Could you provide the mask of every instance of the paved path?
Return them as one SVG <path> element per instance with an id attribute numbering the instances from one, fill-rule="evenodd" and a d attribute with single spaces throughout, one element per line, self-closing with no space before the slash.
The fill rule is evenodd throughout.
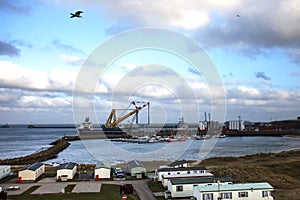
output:
<path id="1" fill-rule="evenodd" d="M 21 194 L 33 186 L 41 186 L 31 193 L 33 194 L 46 194 L 61 193 L 63 189 L 69 185 L 75 185 L 71 193 L 92 192 L 100 192 L 102 184 L 112 184 L 116 185 L 131 184 L 133 185 L 134 189 L 141 200 L 156 200 L 154 195 L 147 185 L 149 180 L 145 179 L 141 180 L 123 181 L 93 181 L 85 182 L 87 181 L 81 182 L 56 182 L 54 178 L 45 178 L 36 183 L 27 183 L 13 184 L 9 183 L 1 184 L 1 186 L 5 189 L 11 186 L 19 186 L 21 190 L 13 191 L 8 191 L 8 195 L 16 195 Z"/>
<path id="2" fill-rule="evenodd" d="M 156 200 L 156 199 L 153 193 L 149 188 L 148 185 L 148 181 L 150 180 L 141 180 L 139 181 L 130 181 L 134 188 L 136 192 L 140 199 L 141 200 Z"/>
<path id="3" fill-rule="evenodd" d="M 31 194 L 50 194 L 61 193 L 63 188 L 64 190 L 65 188 L 68 184 L 67 182 L 56 182 L 58 183 L 54 182 L 56 183 L 44 183 L 40 184 L 39 183 L 40 187 L 33 191 Z M 20 187 L 21 187 L 24 185 L 22 184 Z"/>
<path id="4" fill-rule="evenodd" d="M 101 183 L 97 182 L 78 182 L 74 188 L 73 187 L 72 193 L 76 193 L 91 192 L 100 192 L 101 188 Z"/>

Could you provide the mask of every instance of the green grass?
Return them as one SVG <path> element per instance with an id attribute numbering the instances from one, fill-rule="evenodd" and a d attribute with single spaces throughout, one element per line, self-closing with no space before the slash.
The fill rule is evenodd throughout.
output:
<path id="1" fill-rule="evenodd" d="M 148 184 L 149 187 L 152 192 L 164 192 L 165 190 L 162 186 L 161 182 L 157 182 L 149 181 Z"/>
<path id="2" fill-rule="evenodd" d="M 66 188 L 66 193 L 64 194 L 52 194 L 36 195 L 30 194 L 40 186 L 36 186 L 32 187 L 25 192 L 21 195 L 12 195 L 8 197 L 8 199 L 15 200 L 33 200 L 31 199 L 38 200 L 72 200 L 76 199 L 89 200 L 121 200 L 122 198 L 120 194 L 119 193 L 119 187 L 120 186 L 116 185 L 103 184 L 100 193 L 68 193 L 68 191 L 71 191 L 75 185 L 68 185 Z M 132 195 L 128 195 L 127 198 L 129 200 L 139 200 L 138 196 L 134 194 Z"/>

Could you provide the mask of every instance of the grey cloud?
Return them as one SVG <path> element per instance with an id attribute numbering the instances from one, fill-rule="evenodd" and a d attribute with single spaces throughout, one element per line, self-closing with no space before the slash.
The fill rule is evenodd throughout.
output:
<path id="1" fill-rule="evenodd" d="M 256 78 L 261 78 L 265 80 L 269 80 L 268 81 L 272 79 L 264 74 L 266 73 L 264 72 L 256 72 L 255 74 Z"/>
<path id="2" fill-rule="evenodd" d="M 28 1 L 16 0 L 1 0 L 0 3 L 0 10 L 8 11 L 20 14 L 26 14 L 30 12 L 31 11 L 31 7 L 24 5 L 25 4 L 23 3 Z"/>
<path id="3" fill-rule="evenodd" d="M 5 55 L 11 57 L 15 56 L 19 56 L 20 54 L 20 49 L 17 48 L 13 45 L 12 44 L 1 41 L 0 42 L 0 55 Z"/>
<path id="4" fill-rule="evenodd" d="M 294 72 L 289 75 L 293 76 L 300 76 L 300 71 L 296 72 Z"/>

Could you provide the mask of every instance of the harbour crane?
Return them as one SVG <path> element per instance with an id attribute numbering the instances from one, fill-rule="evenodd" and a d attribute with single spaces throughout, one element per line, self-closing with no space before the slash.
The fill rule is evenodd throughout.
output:
<path id="1" fill-rule="evenodd" d="M 144 107 L 149 106 L 149 102 L 138 102 L 132 101 L 131 104 L 133 104 L 135 107 L 135 109 L 117 119 L 116 114 L 116 109 L 112 109 L 112 110 L 104 126 L 106 128 L 116 128 L 118 124 L 127 118 L 133 115 L 134 114 L 140 112 L 138 111 L 144 108 Z M 143 105 L 141 106 L 137 106 L 137 103 L 143 103 Z"/>

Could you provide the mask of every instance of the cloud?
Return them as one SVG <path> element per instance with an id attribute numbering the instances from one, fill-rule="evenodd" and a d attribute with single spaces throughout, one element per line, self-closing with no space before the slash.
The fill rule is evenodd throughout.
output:
<path id="1" fill-rule="evenodd" d="M 81 66 L 83 63 L 85 59 L 83 58 L 79 58 L 75 56 L 72 56 L 62 55 L 61 58 L 62 61 L 70 65 L 79 66 Z"/>
<path id="2" fill-rule="evenodd" d="M 0 55 L 3 55 L 11 57 L 15 56 L 19 56 L 20 54 L 20 49 L 19 49 L 12 45 L 12 44 L 1 41 L 0 42 Z"/>
<path id="3" fill-rule="evenodd" d="M 20 14 L 27 14 L 31 11 L 31 7 L 24 5 L 24 1 L 25 2 L 27 1 L 17 0 L 1 0 L 0 3 L 0 10 L 8 11 Z"/>
<path id="4" fill-rule="evenodd" d="M 57 48 L 61 50 L 63 50 L 73 52 L 79 53 L 83 54 L 84 53 L 83 50 L 78 49 L 70 45 L 66 44 L 63 43 L 58 40 L 53 40 L 51 44 Z"/>
<path id="5" fill-rule="evenodd" d="M 256 72 L 255 74 L 256 78 L 261 78 L 268 81 L 272 79 L 264 74 L 266 73 L 264 72 Z"/>
<path id="6" fill-rule="evenodd" d="M 5 61 L 0 61 L 1 66 L 3 71 L 0 74 L 0 83 L 2 88 L 20 89 L 27 90 L 53 91 L 68 92 L 72 92 L 75 79 L 77 75 L 77 71 L 73 71 L 54 68 L 49 72 L 39 71 L 30 69 L 20 66 L 16 64 Z"/>
<path id="7" fill-rule="evenodd" d="M 293 76 L 300 76 L 300 71 L 296 72 L 294 72 L 289 75 Z"/>
<path id="8" fill-rule="evenodd" d="M 300 4 L 300 0 L 280 0 L 276 1 L 270 0 L 245 0 L 241 1 L 235 0 L 230 0 L 225 2 L 216 0 L 208 1 L 189 0 L 191 1 L 170 0 L 169 2 L 154 0 L 146 0 L 142 1 L 138 0 L 125 1 L 121 0 L 110 1 L 100 0 L 92 0 L 88 1 L 78 0 L 76 2 L 86 6 L 98 8 L 105 17 L 112 21 L 112 25 L 107 28 L 106 32 L 114 34 L 126 29 L 151 26 L 174 29 L 186 33 L 194 38 L 207 49 L 214 48 L 225 48 L 233 49 L 254 59 L 258 55 L 268 55 L 268 49 L 279 48 L 283 48 L 292 61 L 299 64 L 300 35 L 300 28 L 299 24 L 300 14 L 299 10 Z M 63 4 L 71 4 L 70 2 L 60 1 Z"/>
<path id="9" fill-rule="evenodd" d="M 223 11 L 217 11 L 208 25 L 204 28 L 198 30 L 194 35 L 201 44 L 205 46 L 205 48 L 230 48 L 240 52 L 250 57 L 253 57 L 259 54 L 263 54 L 267 55 L 268 49 L 283 48 L 289 57 L 291 51 L 299 51 L 300 45 L 300 29 L 299 25 L 300 13 L 298 8 L 300 7 L 300 1 L 295 0 L 289 1 L 285 1 L 283 0 L 274 2 L 269 0 L 264 1 L 254 0 L 245 0 L 237 7 Z M 299 59 L 295 56 L 291 56 L 291 59 L 298 63 Z M 236 18 L 236 12 L 241 16 Z"/>
<path id="10" fill-rule="evenodd" d="M 290 116 L 295 116 L 295 118 L 299 115 L 300 109 L 299 101 L 294 99 L 300 99 L 300 92 L 286 91 L 281 90 L 259 89 L 251 87 L 243 86 L 239 86 L 227 90 L 227 120 L 237 120 L 236 116 L 241 115 L 243 119 L 254 121 L 265 121 L 270 119 L 270 117 L 277 117 L 281 119 L 290 119 Z"/>

